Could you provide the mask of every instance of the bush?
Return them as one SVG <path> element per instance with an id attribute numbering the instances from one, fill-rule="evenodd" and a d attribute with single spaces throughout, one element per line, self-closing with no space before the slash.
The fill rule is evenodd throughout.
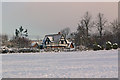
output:
<path id="1" fill-rule="evenodd" d="M 113 49 L 117 49 L 118 48 L 118 44 L 116 43 L 113 44 Z"/>
<path id="2" fill-rule="evenodd" d="M 112 43 L 109 41 L 107 41 L 106 44 L 106 50 L 108 50 L 112 49 Z"/>
<path id="3" fill-rule="evenodd" d="M 101 46 L 101 50 L 104 50 L 104 46 Z"/>
<path id="4" fill-rule="evenodd" d="M 98 50 L 97 45 L 98 44 L 93 44 L 93 50 L 96 50 L 94 51 Z"/>
<path id="5" fill-rule="evenodd" d="M 104 48 L 102 47 L 101 46 L 97 44 L 93 44 L 93 50 L 96 50 L 94 51 L 98 50 L 102 50 Z"/>

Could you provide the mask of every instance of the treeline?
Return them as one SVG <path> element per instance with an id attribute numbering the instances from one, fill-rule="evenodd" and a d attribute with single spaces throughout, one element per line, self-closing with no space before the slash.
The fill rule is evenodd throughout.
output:
<path id="1" fill-rule="evenodd" d="M 31 43 L 31 41 L 28 37 L 28 33 L 27 29 L 23 29 L 23 27 L 21 26 L 17 29 L 15 29 L 14 33 L 16 34 L 10 39 L 8 39 L 8 35 L 4 34 L 0 35 L 1 46 L 5 46 L 9 48 L 29 48 Z"/>
<path id="2" fill-rule="evenodd" d="M 108 41 L 112 43 L 113 45 L 114 43 L 118 45 L 119 48 L 120 46 L 120 24 L 117 19 L 112 22 L 107 22 L 109 21 L 105 18 L 104 14 L 100 13 L 98 13 L 98 14 L 94 20 L 93 21 L 92 15 L 88 12 L 85 13 L 85 14 L 78 23 L 77 30 L 74 32 L 70 33 L 71 38 L 70 36 L 69 39 L 70 37 L 73 42 L 74 42 L 77 47 L 82 46 L 80 45 L 84 46 L 89 49 L 93 49 L 95 44 L 101 46 L 102 48 L 106 47 L 106 42 L 108 42 Z M 69 35 L 67 34 L 71 31 L 70 30 L 69 28 L 64 28 L 66 29 L 61 30 L 62 33 L 66 35 Z"/>
<path id="3" fill-rule="evenodd" d="M 120 47 L 120 24 L 117 19 L 112 22 L 108 22 L 112 20 L 107 20 L 104 15 L 105 14 L 99 13 L 98 14 L 94 20 L 92 16 L 89 12 L 86 12 L 83 17 L 82 17 L 78 23 L 78 24 L 77 28 L 75 32 L 71 32 L 69 27 L 66 28 L 61 30 L 60 32 L 70 41 L 73 41 L 71 42 L 75 43 L 76 48 L 80 48 L 78 47 L 83 46 L 88 49 L 95 49 L 97 46 L 99 50 L 99 47 L 101 47 L 101 49 L 107 48 L 107 47 L 111 48 L 111 46 L 118 45 L 116 46 Z M 30 47 L 31 41 L 27 36 L 28 36 L 28 32 L 27 29 L 23 29 L 23 28 L 24 27 L 20 26 L 21 27 L 15 30 L 15 34 L 12 39 L 8 41 L 8 37 L 7 35 L 3 35 L 1 36 L 2 38 L 0 39 L 2 43 L 2 46 L 6 45 L 8 47 L 14 47 L 21 48 L 28 47 L 26 48 Z M 108 46 L 106 47 L 107 44 Z"/>

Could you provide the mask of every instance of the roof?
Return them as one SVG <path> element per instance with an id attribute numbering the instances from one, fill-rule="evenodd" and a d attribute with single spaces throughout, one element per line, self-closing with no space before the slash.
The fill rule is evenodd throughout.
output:
<path id="1" fill-rule="evenodd" d="M 59 42 L 60 38 L 61 38 L 62 34 L 51 34 L 49 35 L 45 35 L 45 37 L 43 41 L 44 42 L 48 37 L 50 40 L 50 41 L 55 43 Z"/>
<path id="2" fill-rule="evenodd" d="M 37 42 L 33 42 L 32 41 L 31 46 L 33 46 L 37 44 L 39 45 L 39 43 Z"/>

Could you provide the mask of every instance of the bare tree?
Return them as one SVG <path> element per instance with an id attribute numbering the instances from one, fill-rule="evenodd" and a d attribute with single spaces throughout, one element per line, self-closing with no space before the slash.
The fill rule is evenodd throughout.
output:
<path id="1" fill-rule="evenodd" d="M 65 37 L 70 33 L 70 28 L 68 27 L 63 29 L 60 31 Z"/>
<path id="2" fill-rule="evenodd" d="M 2 45 L 3 46 L 7 46 L 8 39 L 8 35 L 4 34 L 5 35 L 1 35 Z"/>
<path id="3" fill-rule="evenodd" d="M 91 26 L 92 28 L 93 23 L 91 21 L 92 16 L 88 13 L 90 12 L 86 12 L 84 16 L 80 22 L 81 26 L 85 28 L 86 37 L 88 38 L 90 29 Z"/>
<path id="4" fill-rule="evenodd" d="M 115 20 L 112 22 L 111 22 L 113 34 L 114 36 L 114 41 L 118 43 L 118 44 L 120 48 L 120 24 L 117 19 Z"/>
<path id="5" fill-rule="evenodd" d="M 76 35 L 76 41 L 78 42 L 77 45 L 83 45 L 88 47 L 89 45 L 89 36 L 90 36 L 89 32 L 92 26 L 93 26 L 92 17 L 89 13 L 90 12 L 86 12 L 85 14 L 78 25 L 78 27 Z M 77 39 L 77 37 L 78 37 L 78 38 Z"/>
<path id="6" fill-rule="evenodd" d="M 81 20 L 81 24 L 78 24 L 77 33 L 76 31 L 75 38 L 75 43 L 77 46 L 81 45 L 85 45 L 84 44 L 86 38 L 85 33 L 85 29 L 82 25 L 81 26 L 82 22 Z"/>
<path id="7" fill-rule="evenodd" d="M 120 30 L 120 23 L 118 23 L 118 20 L 115 20 L 112 22 L 111 23 L 113 30 L 113 34 L 117 34 Z"/>
<path id="8" fill-rule="evenodd" d="M 100 13 L 99 13 L 97 17 L 97 20 L 96 25 L 99 32 L 99 35 L 101 39 L 102 37 L 104 28 L 107 21 L 104 17 L 104 14 Z"/>

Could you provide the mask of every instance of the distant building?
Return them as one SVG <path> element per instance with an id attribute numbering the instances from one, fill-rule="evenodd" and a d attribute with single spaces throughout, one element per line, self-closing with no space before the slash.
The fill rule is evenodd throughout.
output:
<path id="1" fill-rule="evenodd" d="M 45 35 L 43 42 L 44 47 L 47 48 L 74 48 L 74 47 L 73 43 L 68 41 L 64 36 L 64 35 L 59 32 L 58 34 Z"/>
<path id="2" fill-rule="evenodd" d="M 31 47 L 34 48 L 38 48 L 41 44 L 42 46 L 42 40 L 31 40 Z"/>
<path id="3" fill-rule="evenodd" d="M 68 44 L 67 48 L 75 48 L 74 43 L 71 41 L 67 40 L 67 44 Z"/>

